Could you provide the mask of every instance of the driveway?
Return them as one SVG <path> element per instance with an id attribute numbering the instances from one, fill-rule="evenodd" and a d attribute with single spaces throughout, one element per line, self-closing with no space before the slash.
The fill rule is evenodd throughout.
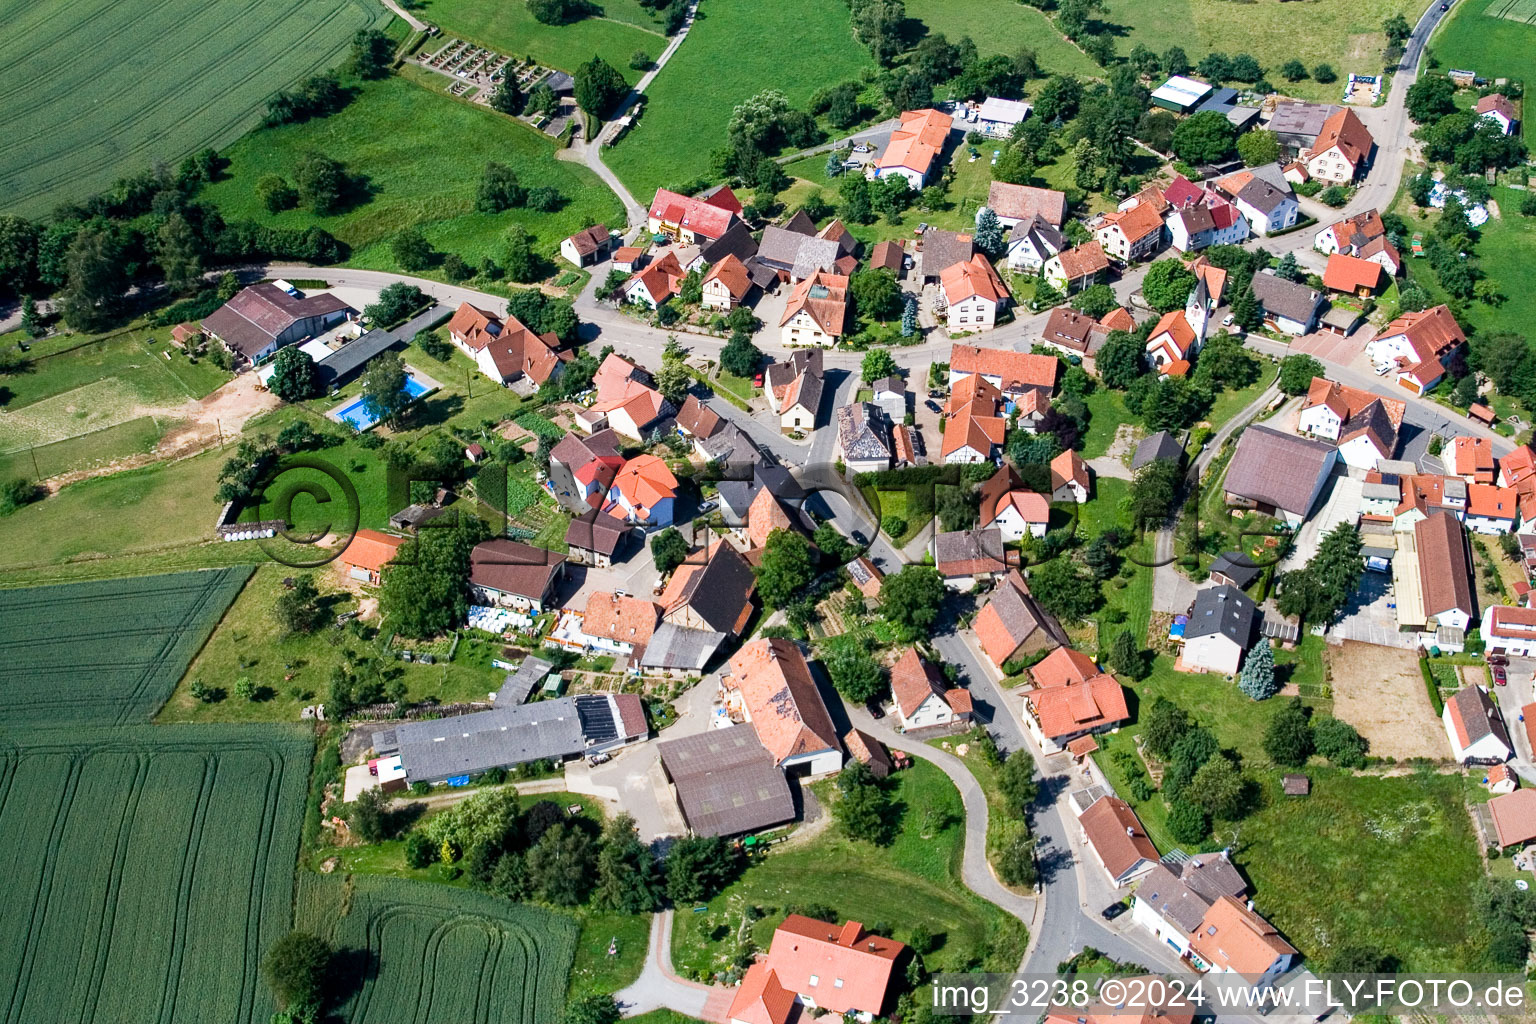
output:
<path id="1" fill-rule="evenodd" d="M 1399 632 L 1395 607 L 1394 585 L 1391 574 L 1366 571 L 1342 619 L 1330 629 L 1331 640 L 1355 640 L 1378 645 L 1411 650 L 1417 647 L 1417 634 Z"/>
<path id="2" fill-rule="evenodd" d="M 670 956 L 671 936 L 674 920 L 674 911 L 669 909 L 653 916 L 647 955 L 640 975 L 635 982 L 613 995 L 624 1016 L 631 1017 L 661 1009 L 669 1009 L 686 1016 L 719 1024 L 726 1020 L 735 989 L 704 985 L 681 978 L 673 970 Z"/>

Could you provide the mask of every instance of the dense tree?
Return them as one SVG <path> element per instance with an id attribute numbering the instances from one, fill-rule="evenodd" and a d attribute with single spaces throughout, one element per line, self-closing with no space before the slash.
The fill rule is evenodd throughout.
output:
<path id="1" fill-rule="evenodd" d="M 265 174 L 256 182 L 255 191 L 264 208 L 270 212 L 275 213 L 294 208 L 299 202 L 299 193 L 286 179 L 277 174 Z"/>
<path id="2" fill-rule="evenodd" d="M 1417 79 L 1410 87 L 1406 95 L 1406 108 L 1410 116 L 1416 123 L 1427 124 L 1455 111 L 1455 86 L 1446 76 L 1438 74 L 1427 74 Z"/>
<path id="3" fill-rule="evenodd" d="M 1321 363 L 1313 357 L 1304 355 L 1293 355 L 1283 358 L 1280 364 L 1278 383 L 1283 393 L 1293 396 L 1303 394 L 1308 391 L 1314 378 L 1325 375 L 1325 369 Z"/>
<path id="4" fill-rule="evenodd" d="M 1059 557 L 1033 568 L 1030 573 L 1031 587 L 1038 602 L 1059 619 L 1070 622 L 1082 621 L 1098 608 L 1103 599 L 1097 581 L 1069 557 Z"/>
<path id="5" fill-rule="evenodd" d="M 389 838 L 390 815 L 387 807 L 389 798 L 378 788 L 370 788 L 362 791 L 352 803 L 346 805 L 346 819 L 351 833 L 363 842 L 370 844 L 377 843 Z"/>
<path id="6" fill-rule="evenodd" d="M 821 660 L 834 687 L 844 698 L 853 703 L 860 704 L 875 700 L 887 691 L 887 682 L 879 664 L 868 651 L 853 643 L 845 643 L 823 652 Z"/>
<path id="7" fill-rule="evenodd" d="M 656 388 L 665 398 L 675 406 L 680 406 L 686 399 L 688 390 L 692 382 L 684 360 L 681 356 L 665 357 L 654 376 Z"/>
<path id="8" fill-rule="evenodd" d="M 1191 66 L 1186 53 L 1182 47 L 1174 46 L 1163 52 L 1159 59 L 1158 74 L 1167 77 L 1186 74 Z"/>
<path id="9" fill-rule="evenodd" d="M 803 535 L 791 530 L 781 529 L 772 532 L 766 542 L 762 558 L 755 570 L 758 592 L 765 606 L 772 609 L 784 608 L 799 599 L 815 575 L 815 565 L 808 542 Z"/>
<path id="10" fill-rule="evenodd" d="M 1130 630 L 1123 630 L 1116 634 L 1109 649 L 1108 660 L 1110 667 L 1116 672 L 1135 680 L 1143 678 L 1149 670 L 1148 652 L 1138 643 Z"/>
<path id="11" fill-rule="evenodd" d="M 871 320 L 886 321 L 898 315 L 902 304 L 902 293 L 900 287 L 891 271 L 883 268 L 864 268 L 854 272 L 849 283 L 849 289 L 853 296 L 858 314 Z"/>
<path id="12" fill-rule="evenodd" d="M 477 188 L 476 209 L 486 213 L 498 213 L 523 204 L 527 192 L 522 186 L 515 171 L 507 165 L 492 161 L 487 163 Z"/>
<path id="13" fill-rule="evenodd" d="M 1321 63 L 1312 68 L 1312 77 L 1319 83 L 1327 84 L 1337 80 L 1337 73 L 1331 64 L 1325 63 Z"/>
<path id="14" fill-rule="evenodd" d="M 942 579 L 933 567 L 909 563 L 896 573 L 886 577 L 881 588 L 881 608 L 885 619 L 894 625 L 905 639 L 925 635 L 937 617 L 945 593 Z"/>
<path id="15" fill-rule="evenodd" d="M 975 526 L 979 518 L 979 495 L 969 487 L 944 486 L 938 488 L 935 503 L 935 511 L 942 529 L 947 532 L 952 532 L 969 529 Z"/>
<path id="16" fill-rule="evenodd" d="M 1472 359 L 1474 367 L 1487 375 L 1501 393 L 1510 395 L 1524 393 L 1536 380 L 1536 360 L 1525 337 L 1512 333 L 1499 333 L 1479 337 L 1472 346 Z"/>
<path id="17" fill-rule="evenodd" d="M 385 353 L 369 362 L 363 375 L 362 401 L 365 409 L 374 420 L 392 423 L 396 421 L 413 399 L 406 389 L 407 375 L 403 364 L 395 353 Z"/>
<path id="18" fill-rule="evenodd" d="M 909 295 L 904 301 L 900 327 L 901 337 L 910 338 L 916 335 L 919 328 L 917 303 L 914 297 Z"/>
<path id="19" fill-rule="evenodd" d="M 37 225 L 21 216 L 0 216 L 0 296 L 15 296 L 27 293 L 37 281 L 37 265 L 39 242 L 41 233 Z"/>
<path id="20" fill-rule="evenodd" d="M 357 31 L 353 38 L 347 69 L 362 79 L 373 79 L 385 76 L 388 72 L 393 59 L 394 46 L 388 36 L 378 29 L 366 28 Z"/>
<path id="21" fill-rule="evenodd" d="M 1181 707 L 1162 697 L 1158 697 L 1142 715 L 1142 740 L 1148 752 L 1158 759 L 1168 759 L 1177 743 L 1194 726 L 1189 716 Z"/>
<path id="22" fill-rule="evenodd" d="M 560 1024 L 617 1024 L 622 1018 L 622 1013 L 614 997 L 608 994 L 594 994 L 572 1000 L 565 1008 L 560 1019 Z"/>
<path id="23" fill-rule="evenodd" d="M 1403 46 L 1412 35 L 1412 27 L 1400 11 L 1383 22 L 1382 29 L 1389 43 L 1394 46 Z"/>
<path id="24" fill-rule="evenodd" d="M 712 898 L 734 879 L 740 868 L 740 858 L 727 840 L 720 837 L 685 837 L 674 842 L 668 852 L 665 864 L 668 897 L 678 906 Z"/>
<path id="25" fill-rule="evenodd" d="M 1219 753 L 1206 760 L 1195 773 L 1185 791 L 1189 800 L 1197 804 L 1213 818 L 1231 820 L 1241 817 L 1246 803 L 1248 787 L 1235 762 L 1224 754 Z"/>
<path id="26" fill-rule="evenodd" d="M 1078 293 L 1071 300 L 1072 306 L 1095 320 L 1100 319 L 1120 305 L 1110 285 L 1100 283 L 1092 285 Z"/>
<path id="27" fill-rule="evenodd" d="M 575 906 L 584 901 L 592 889 L 595 880 L 597 853 L 591 836 L 585 830 L 570 824 L 560 824 L 548 829 L 528 851 L 525 860 L 529 881 L 539 900 L 558 906 Z"/>
<path id="28" fill-rule="evenodd" d="M 1312 753 L 1314 741 L 1309 721 L 1309 711 L 1298 697 L 1284 702 L 1267 727 L 1263 739 L 1264 750 L 1275 763 L 1283 767 L 1302 767 Z"/>
<path id="29" fill-rule="evenodd" d="M 604 828 L 598 860 L 598 879 L 593 902 L 601 909 L 624 914 L 648 913 L 658 909 L 662 893 L 662 884 L 657 874 L 656 863 L 648 847 L 638 838 L 633 817 L 627 813 L 620 813 Z"/>
<path id="30" fill-rule="evenodd" d="M 351 185 L 350 177 L 341 163 L 321 153 L 309 152 L 301 156 L 293 172 L 300 202 L 317 214 L 324 216 L 338 211 L 343 204 Z"/>
<path id="31" fill-rule="evenodd" d="M 620 72 L 600 57 L 596 56 L 579 66 L 574 77 L 574 94 L 578 104 L 589 116 L 602 120 L 609 114 L 629 90 Z"/>
<path id="32" fill-rule="evenodd" d="M 526 229 L 520 224 L 511 224 L 502 236 L 501 264 L 510 280 L 521 283 L 531 283 L 538 280 L 542 275 L 542 262 L 533 251 L 531 239 Z"/>
<path id="33" fill-rule="evenodd" d="M 69 244 L 66 257 L 67 281 L 58 306 L 65 320 L 75 329 L 85 332 L 97 331 L 106 326 L 117 312 L 126 282 L 123 268 L 122 249 L 109 227 L 104 225 L 83 227 Z"/>
<path id="34" fill-rule="evenodd" d="M 1360 556 L 1361 540 L 1358 530 L 1350 523 L 1341 523 L 1323 537 L 1316 552 L 1303 568 L 1282 574 L 1278 581 L 1280 611 L 1286 615 L 1299 615 L 1310 623 L 1327 624 L 1343 608 L 1355 591 L 1364 570 Z"/>
<path id="35" fill-rule="evenodd" d="M 1180 843 L 1197 844 L 1201 842 L 1209 835 L 1210 827 L 1206 812 L 1199 806 L 1187 800 L 1180 799 L 1172 802 L 1168 815 L 1168 826 L 1171 836 Z"/>
<path id="36" fill-rule="evenodd" d="M 1275 132 L 1266 130 L 1254 130 L 1246 133 L 1239 137 L 1236 144 L 1238 153 L 1245 165 L 1258 166 L 1276 161 L 1281 153 L 1278 136 Z"/>
<path id="37" fill-rule="evenodd" d="M 514 117 L 524 111 L 526 99 L 517 84 L 515 75 L 505 74 L 497 84 L 490 97 L 489 104 L 495 111 Z"/>
<path id="38" fill-rule="evenodd" d="M 1224 331 L 1218 331 L 1199 351 L 1196 369 L 1192 379 L 1196 385 L 1214 392 L 1218 390 L 1235 390 L 1244 388 L 1258 380 L 1261 370 L 1260 362 L 1253 352 L 1245 347 L 1239 339 Z"/>
<path id="39" fill-rule="evenodd" d="M 390 242 L 391 253 L 399 267 L 408 272 L 416 272 L 428 269 L 435 263 L 438 255 L 419 227 L 411 226 L 395 234 Z"/>
<path id="40" fill-rule="evenodd" d="M 1278 692 L 1279 687 L 1275 677 L 1275 669 L 1272 649 L 1267 639 L 1263 639 L 1248 651 L 1243 663 L 1239 680 L 1239 689 L 1254 700 L 1259 701 L 1267 699 Z"/>
<path id="41" fill-rule="evenodd" d="M 1248 53 L 1238 53 L 1232 57 L 1228 66 L 1228 78 L 1235 81 L 1251 83 L 1257 83 L 1263 76 L 1263 70 L 1257 59 Z"/>
<path id="42" fill-rule="evenodd" d="M 1197 726 L 1189 729 L 1175 742 L 1168 758 L 1168 763 L 1163 780 L 1163 790 L 1169 800 L 1178 800 L 1201 766 L 1218 752 L 1219 746 L 1213 734 L 1207 729 Z"/>
<path id="43" fill-rule="evenodd" d="M 326 615 L 312 574 L 294 576 L 293 585 L 284 589 L 274 604 L 274 617 L 282 628 L 290 634 L 309 634 L 318 629 L 326 621 Z"/>
<path id="44" fill-rule="evenodd" d="M 461 623 L 468 611 L 468 584 L 470 551 L 487 536 L 487 528 L 477 516 L 463 516 L 447 527 L 424 530 L 406 542 L 407 551 L 384 567 L 381 605 L 393 628 L 403 636 L 421 638 L 443 634 Z"/>
<path id="45" fill-rule="evenodd" d="M 738 377 L 750 378 L 755 374 L 763 359 L 762 352 L 753 344 L 750 333 L 739 330 L 733 332 L 728 343 L 722 350 L 720 360 L 722 369 Z"/>
<path id="46" fill-rule="evenodd" d="M 1315 751 L 1338 767 L 1358 769 L 1364 766 L 1368 743 L 1351 724 L 1331 716 L 1323 716 L 1313 724 L 1313 739 Z"/>
<path id="47" fill-rule="evenodd" d="M 902 0 L 849 0 L 853 37 L 868 48 L 878 64 L 886 65 L 907 47 L 903 33 L 907 14 Z"/>
<path id="48" fill-rule="evenodd" d="M 1141 527 L 1155 527 L 1167 520 L 1177 506 L 1183 475 L 1181 467 L 1175 461 L 1159 459 L 1144 465 L 1135 475 L 1131 498 L 1131 510 L 1134 521 Z"/>
<path id="49" fill-rule="evenodd" d="M 1289 82 L 1297 82 L 1307 77 L 1308 73 L 1305 65 L 1299 60 L 1292 58 L 1284 63 L 1280 69 L 1280 74 Z M 1239 147 L 1241 152 L 1241 140 L 1239 140 Z M 1253 163 L 1257 161 L 1248 161 L 1244 162 Z"/>
<path id="50" fill-rule="evenodd" d="M 1200 418 L 1209 406 L 1211 393 L 1186 377 L 1173 377 L 1154 381 L 1148 379 L 1136 409 L 1149 430 L 1178 429 L 1188 426 Z M 1137 397 L 1133 390 L 1132 397 Z"/>
<path id="51" fill-rule="evenodd" d="M 1182 261 L 1174 258 L 1156 260 L 1148 269 L 1142 285 L 1143 296 L 1152 307 L 1160 312 L 1167 312 L 1183 309 L 1196 282 L 1194 273 L 1187 269 Z"/>
<path id="52" fill-rule="evenodd" d="M 866 384 L 889 377 L 897 373 L 899 368 L 889 350 L 884 348 L 873 348 L 864 354 L 861 364 L 861 378 Z"/>
<path id="53" fill-rule="evenodd" d="M 584 0 L 526 0 L 528 9 L 535 19 L 545 25 L 564 25 L 581 19 L 596 11 L 594 5 Z"/>
<path id="54" fill-rule="evenodd" d="M 202 285 L 202 244 L 181 212 L 171 211 L 155 233 L 155 260 L 160 268 L 167 287 L 174 293 L 187 294 Z"/>
<path id="55" fill-rule="evenodd" d="M 878 845 L 888 845 L 894 837 L 896 822 L 891 799 L 886 787 L 863 762 L 851 758 L 839 773 L 836 783 L 838 797 L 831 810 L 841 832 L 849 838 Z"/>
<path id="56" fill-rule="evenodd" d="M 272 372 L 267 382 L 268 389 L 279 398 L 287 402 L 296 402 L 314 397 L 319 391 L 318 373 L 315 362 L 311 356 L 296 345 L 291 345 L 279 350 L 272 363 Z"/>
<path id="57" fill-rule="evenodd" d="M 995 212 L 989 207 L 983 207 L 978 211 L 973 238 L 974 244 L 991 259 L 999 259 L 1007 249 L 1002 227 Z"/>
<path id="58" fill-rule="evenodd" d="M 271 945 L 262 959 L 261 972 L 280 1007 L 286 1008 L 295 1019 L 316 1019 L 323 1007 L 328 974 L 334 953 L 330 943 L 312 934 L 298 931 L 291 931 Z"/>
<path id="59" fill-rule="evenodd" d="M 1009 754 L 997 774 L 998 787 L 1013 814 L 1022 816 L 1038 795 L 1038 785 L 1035 775 L 1035 764 L 1031 755 L 1022 748 Z"/>
<path id="60" fill-rule="evenodd" d="M 652 536 L 650 544 L 652 555 L 658 572 L 663 576 L 667 575 L 686 560 L 689 548 L 687 541 L 676 528 L 669 527 Z"/>
<path id="61" fill-rule="evenodd" d="M 1124 331 L 1111 331 L 1096 358 L 1096 367 L 1100 378 L 1107 386 L 1123 390 L 1145 374 L 1145 344 L 1132 334 Z"/>
<path id="62" fill-rule="evenodd" d="M 1226 116 L 1216 111 L 1203 111 L 1191 115 L 1182 121 L 1174 131 L 1171 143 L 1174 152 L 1185 162 L 1197 165 L 1217 162 L 1227 157 L 1233 150 L 1237 135 L 1236 130 Z"/>

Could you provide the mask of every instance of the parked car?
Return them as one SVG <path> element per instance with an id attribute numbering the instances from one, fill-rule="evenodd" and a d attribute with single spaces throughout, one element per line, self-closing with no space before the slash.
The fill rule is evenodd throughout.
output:
<path id="1" fill-rule="evenodd" d="M 883 719 L 885 713 L 878 700 L 869 700 L 865 705 L 872 718 L 878 720 Z"/>
<path id="2" fill-rule="evenodd" d="M 764 375 L 763 371 L 759 371 L 754 375 L 753 382 L 753 386 L 760 388 L 763 386 L 764 380 Z"/>
<path id="3" fill-rule="evenodd" d="M 1111 921 L 1120 916 L 1129 908 L 1122 902 L 1116 902 L 1104 908 L 1101 912 L 1101 917 L 1107 921 Z"/>
<path id="4" fill-rule="evenodd" d="M 718 507 L 718 502 L 711 500 L 702 503 L 698 505 L 697 510 L 698 514 L 702 515 L 710 512 Z"/>
<path id="5" fill-rule="evenodd" d="M 1501 665 L 1492 665 L 1491 669 L 1494 681 L 1496 686 L 1503 686 L 1507 685 L 1507 670 L 1505 666 Z"/>
<path id="6" fill-rule="evenodd" d="M 930 399 L 925 401 L 925 407 L 936 414 L 942 414 L 942 409 L 936 401 Z"/>
<path id="7" fill-rule="evenodd" d="M 1235 318 L 1232 314 L 1228 314 L 1221 322 L 1221 326 L 1227 328 L 1231 327 L 1235 322 Z"/>

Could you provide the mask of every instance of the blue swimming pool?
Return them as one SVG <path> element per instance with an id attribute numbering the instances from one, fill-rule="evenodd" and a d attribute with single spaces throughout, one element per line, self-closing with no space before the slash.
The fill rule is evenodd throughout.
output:
<path id="1" fill-rule="evenodd" d="M 368 412 L 363 399 L 359 398 L 331 414 L 334 419 L 349 425 L 360 432 L 372 427 L 378 421 Z M 432 388 L 408 373 L 403 390 L 414 400 L 429 392 Z"/>

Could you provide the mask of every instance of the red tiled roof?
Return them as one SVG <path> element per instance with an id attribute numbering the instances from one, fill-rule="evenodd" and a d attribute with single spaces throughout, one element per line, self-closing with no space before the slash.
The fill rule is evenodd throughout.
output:
<path id="1" fill-rule="evenodd" d="M 759 739 L 779 763 L 797 755 L 838 748 L 837 735 L 801 650 L 791 641 L 775 638 L 754 640 L 744 645 L 730 661 L 731 675 L 726 685 L 740 693 Z"/>
<path id="2" fill-rule="evenodd" d="M 885 1002 L 895 964 L 906 948 L 902 943 L 866 932 L 857 920 L 838 925 L 791 913 L 775 931 L 766 960 L 788 990 L 808 995 L 818 1006 L 834 1013 L 857 1011 L 880 1015 Z"/>
<path id="3" fill-rule="evenodd" d="M 1325 287 L 1337 291 L 1353 293 L 1363 287 L 1373 290 L 1378 287 L 1383 271 L 1379 263 L 1353 256 L 1335 253 L 1329 256 L 1323 277 Z"/>
<path id="4" fill-rule="evenodd" d="M 1105 226 L 1117 226 L 1127 239 L 1132 244 L 1163 228 L 1162 212 L 1154 203 L 1142 201 L 1127 209 L 1104 214 L 1103 221 Z"/>
<path id="5" fill-rule="evenodd" d="M 1536 789 L 1522 789 L 1511 793 L 1495 797 L 1489 801 L 1488 806 L 1501 847 L 1519 845 L 1536 838 Z"/>
<path id="6" fill-rule="evenodd" d="M 919 654 L 915 647 L 909 647 L 890 671 L 890 684 L 892 695 L 903 716 L 912 716 L 929 697 L 938 696 L 942 699 L 947 686 L 942 674 Z"/>
<path id="7" fill-rule="evenodd" d="M 1449 351 L 1466 342 L 1465 336 L 1446 305 L 1441 305 L 1428 310 L 1403 314 L 1387 325 L 1377 337 L 1385 338 L 1400 334 L 1406 337 L 1421 363 L 1440 359 Z"/>
<path id="8" fill-rule="evenodd" d="M 954 264 L 941 272 L 940 283 L 947 302 L 952 305 L 976 296 L 995 302 L 1005 300 L 1009 293 L 994 268 L 984 255 L 977 253 L 968 261 Z"/>
<path id="9" fill-rule="evenodd" d="M 1134 867 L 1139 859 L 1154 863 L 1158 862 L 1158 853 L 1148 837 L 1142 824 L 1128 805 L 1117 797 L 1107 796 L 1101 798 L 1080 815 L 1079 821 L 1085 835 L 1112 877 L 1119 878 Z"/>
<path id="10" fill-rule="evenodd" d="M 744 264 L 733 254 L 728 254 L 712 266 L 702 283 L 718 280 L 727 290 L 732 297 L 739 300 L 746 295 L 751 286 L 750 274 Z"/>
<path id="11" fill-rule="evenodd" d="M 764 960 L 750 965 L 734 996 L 726 1018 L 731 1021 L 741 1021 L 747 1024 L 786 1024 L 796 1004 L 796 994 L 781 985 L 775 972 Z"/>
<path id="12" fill-rule="evenodd" d="M 1191 935 L 1191 947 L 1207 964 L 1250 977 L 1262 975 L 1280 956 L 1294 955 L 1298 952 L 1278 934 L 1274 926 L 1231 896 L 1223 893 L 1207 910 L 1198 930 Z"/>
<path id="13" fill-rule="evenodd" d="M 1496 93 L 1484 96 L 1479 99 L 1475 109 L 1478 115 L 1496 113 L 1511 121 L 1517 120 L 1516 114 L 1513 104 L 1505 95 Z"/>
<path id="14" fill-rule="evenodd" d="M 649 210 L 650 217 L 664 223 L 677 225 L 694 233 L 713 239 L 720 238 L 735 219 L 735 213 L 726 206 L 716 205 L 711 201 L 683 196 L 665 189 L 658 189 Z"/>
<path id="15" fill-rule="evenodd" d="M 1336 145 L 1349 163 L 1357 164 L 1370 153 L 1374 141 L 1370 133 L 1351 109 L 1343 108 L 1332 115 L 1325 121 L 1312 149 L 1313 155 L 1325 152 Z"/>
<path id="16" fill-rule="evenodd" d="M 400 547 L 404 542 L 404 538 L 387 535 L 371 529 L 358 529 L 338 559 L 343 564 L 378 572 L 394 557 Z"/>
<path id="17" fill-rule="evenodd" d="M 1108 674 L 1098 674 L 1083 682 L 1073 682 L 1028 692 L 1025 696 L 1035 714 L 1043 734 L 1050 740 L 1128 720 L 1129 713 L 1123 688 Z"/>
<path id="18" fill-rule="evenodd" d="M 1070 281 L 1096 274 L 1107 269 L 1110 264 L 1099 241 L 1089 241 L 1070 249 L 1066 250 L 1053 257 L 1059 263 L 1066 278 Z"/>
<path id="19" fill-rule="evenodd" d="M 942 150 L 953 122 L 953 118 L 932 108 L 916 111 L 906 111 L 901 114 L 901 125 L 892 133 L 888 146 L 876 163 L 882 169 L 902 167 L 927 175 L 934 160 Z"/>
<path id="20" fill-rule="evenodd" d="M 1069 647 L 1060 647 L 1029 670 L 1030 677 L 1038 687 L 1045 688 L 1065 686 L 1071 683 L 1081 683 L 1101 674 L 1093 660 L 1086 655 Z"/>
<path id="21" fill-rule="evenodd" d="M 956 343 L 952 347 L 950 365 L 952 372 L 998 377 L 1001 381 L 1000 387 L 1003 392 L 1016 392 L 1028 386 L 1054 390 L 1059 361 L 1055 356 L 1033 354 L 1004 349 L 984 348 Z"/>

